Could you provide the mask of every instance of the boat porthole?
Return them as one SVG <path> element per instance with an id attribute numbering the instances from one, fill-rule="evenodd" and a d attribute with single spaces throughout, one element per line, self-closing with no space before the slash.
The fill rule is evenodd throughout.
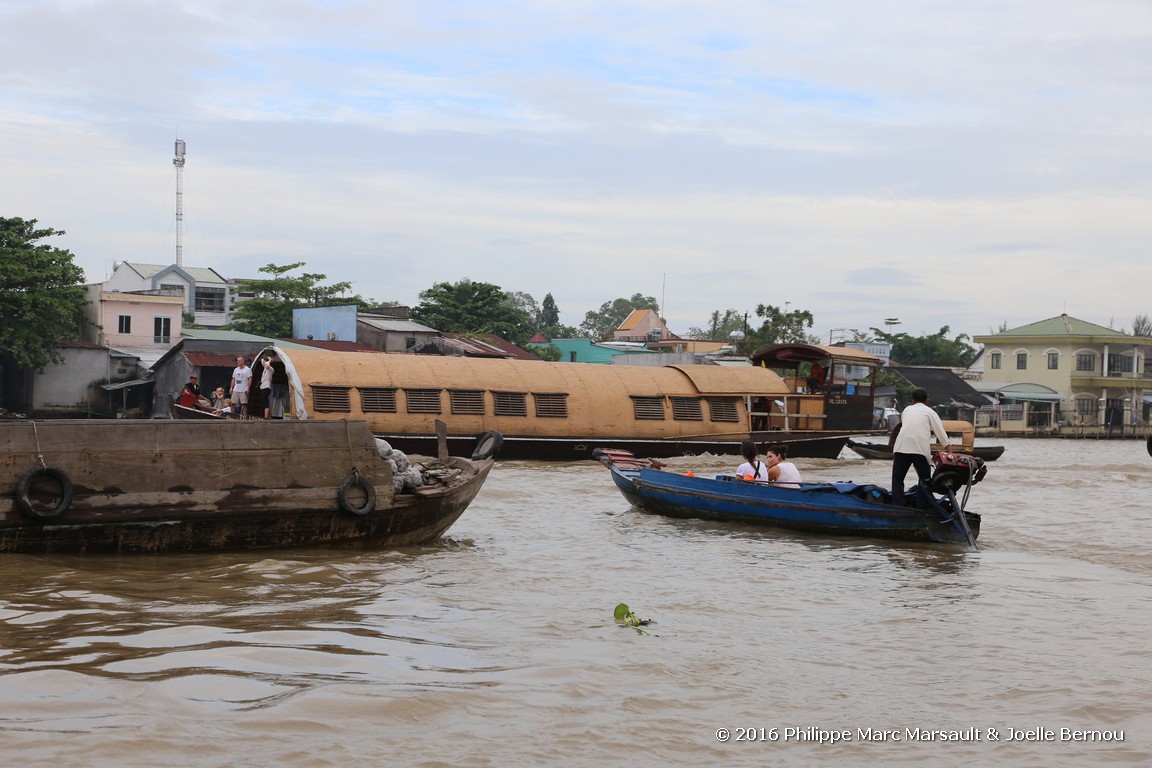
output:
<path id="1" fill-rule="evenodd" d="M 376 502 L 376 493 L 373 483 L 365 477 L 354 472 L 344 479 L 337 491 L 337 496 L 340 509 L 358 516 L 363 516 L 374 510 Z"/>
<path id="2" fill-rule="evenodd" d="M 475 448 L 471 456 L 471 460 L 478 461 L 494 458 L 499 452 L 502 446 L 503 440 L 502 432 L 492 430 L 483 434 L 478 440 Z"/>
<path id="3" fill-rule="evenodd" d="M 59 469 L 48 467 L 38 467 L 30 470 L 22 477 L 18 485 L 16 501 L 19 508 L 24 514 L 37 519 L 51 519 L 62 515 L 70 506 L 73 500 L 73 485 L 66 473 Z M 54 507 L 48 507 L 37 503 L 38 499 L 46 496 L 58 500 Z M 59 487 L 56 491 L 47 489 L 43 486 L 53 484 Z M 47 483 L 36 481 L 47 478 Z"/>

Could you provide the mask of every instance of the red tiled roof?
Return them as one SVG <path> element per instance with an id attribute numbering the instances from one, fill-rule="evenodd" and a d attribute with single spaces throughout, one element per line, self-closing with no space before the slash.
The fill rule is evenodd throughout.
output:
<path id="1" fill-rule="evenodd" d="M 382 353 L 383 351 L 356 342 L 346 341 L 335 341 L 308 339 L 281 339 L 281 341 L 288 341 L 298 344 L 331 351 L 354 352 L 375 352 Z"/>

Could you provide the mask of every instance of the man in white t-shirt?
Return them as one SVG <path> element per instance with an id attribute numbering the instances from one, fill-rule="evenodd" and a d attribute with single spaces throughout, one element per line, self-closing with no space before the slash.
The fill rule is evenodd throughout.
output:
<path id="1" fill-rule="evenodd" d="M 938 414 L 927 405 L 928 393 L 923 389 L 916 389 L 912 395 L 913 403 L 903 410 L 893 448 L 891 500 L 894 505 L 903 506 L 905 502 L 904 483 L 909 467 L 915 467 L 919 479 L 927 483 L 931 476 L 930 456 L 933 434 L 945 452 L 949 449 L 949 437 Z"/>
<path id="2" fill-rule="evenodd" d="M 230 387 L 231 398 L 233 407 L 243 416 L 248 415 L 248 394 L 252 377 L 252 372 L 241 355 L 236 358 L 237 366 L 233 372 Z"/>

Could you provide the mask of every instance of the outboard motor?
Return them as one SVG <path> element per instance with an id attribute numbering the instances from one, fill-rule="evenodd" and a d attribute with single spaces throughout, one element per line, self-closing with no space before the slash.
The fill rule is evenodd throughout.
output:
<path id="1" fill-rule="evenodd" d="M 934 492 L 940 494 L 955 493 L 957 489 L 980 482 L 988 472 L 984 460 L 977 457 L 965 454 L 949 452 L 939 452 L 934 454 L 934 469 L 930 482 L 930 486 Z"/>

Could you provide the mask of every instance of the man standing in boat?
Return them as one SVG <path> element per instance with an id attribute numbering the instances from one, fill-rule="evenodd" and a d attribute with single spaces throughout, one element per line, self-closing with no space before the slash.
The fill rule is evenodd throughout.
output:
<path id="1" fill-rule="evenodd" d="M 233 372 L 230 387 L 230 391 L 233 408 L 238 409 L 240 416 L 246 416 L 248 412 L 248 394 L 253 372 L 247 365 L 243 356 L 237 356 L 237 366 Z"/>
<path id="2" fill-rule="evenodd" d="M 904 483 L 909 467 L 915 467 L 919 479 L 927 483 L 931 476 L 931 451 L 933 434 L 945 452 L 950 448 L 948 435 L 938 414 L 927 405 L 928 393 L 923 389 L 916 389 L 912 394 L 913 403 L 902 411 L 900 422 L 893 447 L 891 498 L 894 505 L 903 506 L 905 502 Z"/>

